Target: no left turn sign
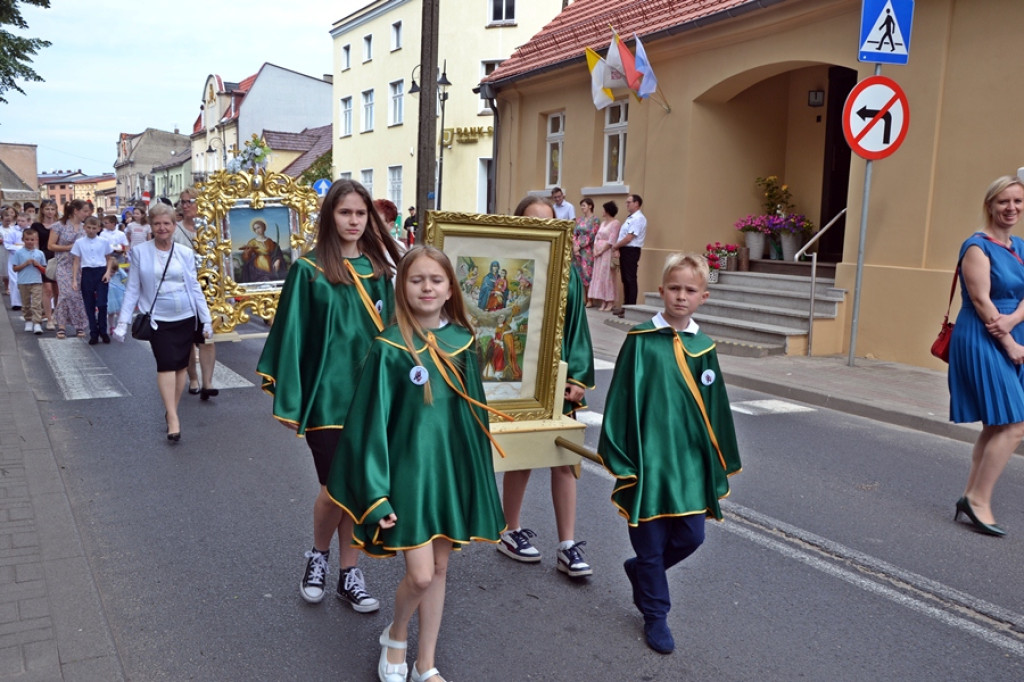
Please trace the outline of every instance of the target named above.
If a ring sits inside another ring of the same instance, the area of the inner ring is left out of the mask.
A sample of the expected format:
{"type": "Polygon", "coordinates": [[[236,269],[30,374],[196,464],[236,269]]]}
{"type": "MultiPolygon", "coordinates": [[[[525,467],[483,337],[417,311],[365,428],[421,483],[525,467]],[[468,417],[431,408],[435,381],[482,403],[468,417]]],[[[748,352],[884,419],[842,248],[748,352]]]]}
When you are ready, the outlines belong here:
{"type": "Polygon", "coordinates": [[[902,143],[906,135],[909,122],[909,105],[906,95],[896,82],[884,76],[870,76],[857,84],[850,93],[845,104],[843,114],[843,127],[846,140],[855,153],[865,159],[874,160],[884,158],[893,153],[902,143]]]}

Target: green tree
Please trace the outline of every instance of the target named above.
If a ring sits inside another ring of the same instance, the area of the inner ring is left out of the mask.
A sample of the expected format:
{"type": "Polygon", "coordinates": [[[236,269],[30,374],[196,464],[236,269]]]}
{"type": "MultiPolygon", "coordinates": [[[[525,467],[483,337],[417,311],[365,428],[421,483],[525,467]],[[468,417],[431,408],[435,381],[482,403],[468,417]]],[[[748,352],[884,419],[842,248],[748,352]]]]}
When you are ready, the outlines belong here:
{"type": "Polygon", "coordinates": [[[299,177],[299,183],[308,186],[322,178],[331,179],[331,170],[332,152],[328,151],[322,155],[307,168],[299,177]]]}
{"type": "Polygon", "coordinates": [[[31,56],[37,54],[39,49],[50,46],[50,42],[42,39],[17,36],[3,29],[4,26],[12,26],[18,29],[27,29],[28,25],[22,16],[19,4],[22,2],[46,9],[50,8],[50,0],[0,0],[0,103],[7,103],[4,94],[11,89],[25,95],[21,87],[17,84],[17,80],[40,82],[44,80],[29,66],[32,62],[31,56]]]}

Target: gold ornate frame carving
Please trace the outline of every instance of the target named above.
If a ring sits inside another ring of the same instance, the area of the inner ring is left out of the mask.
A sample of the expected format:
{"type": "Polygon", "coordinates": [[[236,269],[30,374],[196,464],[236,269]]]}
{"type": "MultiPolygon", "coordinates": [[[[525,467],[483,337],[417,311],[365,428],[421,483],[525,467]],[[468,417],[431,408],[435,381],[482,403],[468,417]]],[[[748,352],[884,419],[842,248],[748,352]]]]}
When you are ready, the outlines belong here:
{"type": "Polygon", "coordinates": [[[198,189],[195,247],[198,273],[213,319],[214,332],[221,333],[233,331],[236,326],[247,323],[254,316],[269,322],[274,318],[287,266],[311,248],[314,241],[318,208],[317,195],[311,187],[298,185],[294,179],[284,174],[263,171],[232,173],[214,172],[207,182],[199,184],[198,189]],[[264,261],[272,258],[273,268],[264,276],[242,277],[239,265],[245,255],[256,253],[250,242],[273,244],[263,253],[264,261]],[[262,223],[263,235],[257,233],[257,223],[262,223]],[[242,235],[253,238],[241,243],[242,235]]]}
{"type": "Polygon", "coordinates": [[[457,284],[462,289],[467,311],[476,328],[481,348],[481,364],[488,403],[519,421],[550,419],[556,401],[562,401],[562,387],[556,385],[561,352],[565,310],[571,261],[572,221],[447,212],[427,212],[425,242],[445,251],[456,268],[457,284]]]}

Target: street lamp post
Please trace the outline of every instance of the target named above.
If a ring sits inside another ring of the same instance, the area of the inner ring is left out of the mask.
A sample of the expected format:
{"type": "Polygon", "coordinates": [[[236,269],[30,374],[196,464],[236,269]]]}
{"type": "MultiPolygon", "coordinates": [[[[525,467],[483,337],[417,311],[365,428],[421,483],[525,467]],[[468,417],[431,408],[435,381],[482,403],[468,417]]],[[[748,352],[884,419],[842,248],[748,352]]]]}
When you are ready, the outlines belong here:
{"type": "Polygon", "coordinates": [[[209,137],[208,147],[206,151],[207,154],[211,154],[215,153],[216,149],[212,144],[213,141],[217,141],[222,154],[222,170],[226,170],[227,158],[227,150],[224,142],[222,138],[215,136],[209,137]]]}
{"type": "Polygon", "coordinates": [[[436,198],[436,205],[437,211],[441,209],[442,190],[443,182],[443,166],[445,143],[445,106],[449,95],[447,89],[453,84],[447,79],[446,72],[446,61],[445,59],[441,75],[438,79],[438,99],[441,113],[440,114],[441,133],[440,140],[440,151],[438,159],[438,174],[436,198]]]}
{"type": "MultiPolygon", "coordinates": [[[[445,126],[445,108],[449,95],[447,90],[452,84],[446,76],[446,61],[445,59],[441,73],[436,82],[437,90],[437,101],[440,107],[440,122],[441,126],[440,147],[440,152],[438,156],[437,168],[435,202],[434,206],[435,210],[441,210],[441,205],[443,182],[443,164],[445,144],[444,134],[445,126]]],[[[421,68],[418,64],[412,71],[411,79],[412,83],[408,94],[417,94],[421,92],[421,88],[416,82],[415,77],[416,71],[421,68]]],[[[428,85],[425,80],[424,85],[428,85]]]]}

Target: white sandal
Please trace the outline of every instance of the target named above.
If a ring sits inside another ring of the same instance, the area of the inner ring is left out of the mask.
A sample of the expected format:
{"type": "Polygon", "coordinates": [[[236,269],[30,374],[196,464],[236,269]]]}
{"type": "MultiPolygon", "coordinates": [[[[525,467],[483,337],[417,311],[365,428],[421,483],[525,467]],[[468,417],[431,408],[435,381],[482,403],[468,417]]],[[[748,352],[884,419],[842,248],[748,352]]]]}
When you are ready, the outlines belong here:
{"type": "Polygon", "coordinates": [[[419,674],[415,663],[411,671],[410,682],[426,682],[435,676],[441,679],[441,675],[436,667],[430,669],[421,674],[419,674]]]}
{"type": "Polygon", "coordinates": [[[381,682],[405,682],[408,674],[408,668],[407,664],[404,660],[399,664],[390,663],[387,659],[387,652],[388,648],[403,650],[407,649],[407,642],[403,641],[397,641],[390,639],[390,629],[393,623],[389,623],[383,631],[379,639],[382,649],[378,666],[378,677],[381,682]]]}

